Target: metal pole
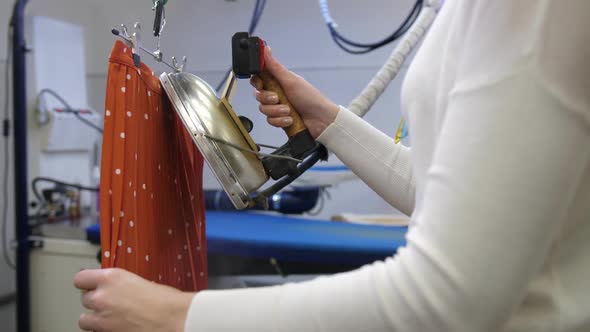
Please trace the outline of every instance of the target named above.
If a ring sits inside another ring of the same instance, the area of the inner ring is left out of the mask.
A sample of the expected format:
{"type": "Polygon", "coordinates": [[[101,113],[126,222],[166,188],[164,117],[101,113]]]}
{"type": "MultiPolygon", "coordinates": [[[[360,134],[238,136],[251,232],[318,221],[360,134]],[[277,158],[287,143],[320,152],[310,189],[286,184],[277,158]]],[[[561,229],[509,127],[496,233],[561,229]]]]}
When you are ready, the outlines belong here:
{"type": "Polygon", "coordinates": [[[14,7],[11,23],[13,30],[13,98],[14,146],[14,170],[15,226],[17,241],[16,269],[17,303],[17,327],[19,332],[30,332],[30,300],[29,277],[29,248],[28,239],[30,232],[30,228],[28,224],[27,169],[27,104],[26,81],[26,44],[24,36],[24,13],[28,0],[17,0],[14,7]]]}

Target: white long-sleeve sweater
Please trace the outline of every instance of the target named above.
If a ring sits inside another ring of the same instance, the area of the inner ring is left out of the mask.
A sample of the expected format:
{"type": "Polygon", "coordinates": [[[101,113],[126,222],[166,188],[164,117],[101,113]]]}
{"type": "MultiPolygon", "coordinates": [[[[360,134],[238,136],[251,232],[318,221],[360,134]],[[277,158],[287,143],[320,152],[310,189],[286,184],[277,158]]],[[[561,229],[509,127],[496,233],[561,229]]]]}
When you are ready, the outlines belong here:
{"type": "Polygon", "coordinates": [[[448,0],[412,63],[403,86],[402,109],[408,124],[413,148],[409,151],[343,108],[319,139],[361,178],[390,203],[413,216],[406,245],[393,257],[350,272],[298,284],[242,290],[204,291],[194,297],[186,323],[186,331],[364,331],[536,331],[590,331],[590,64],[590,0],[448,0]]]}

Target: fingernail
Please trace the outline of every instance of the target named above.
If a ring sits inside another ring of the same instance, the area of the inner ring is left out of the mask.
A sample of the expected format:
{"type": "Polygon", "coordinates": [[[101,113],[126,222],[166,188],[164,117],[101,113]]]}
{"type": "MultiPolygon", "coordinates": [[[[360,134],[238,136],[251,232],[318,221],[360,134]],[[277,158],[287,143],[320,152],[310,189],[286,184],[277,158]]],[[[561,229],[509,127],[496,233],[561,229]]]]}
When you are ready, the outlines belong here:
{"type": "Polygon", "coordinates": [[[282,120],[283,124],[288,126],[292,124],[293,121],[291,117],[287,117],[289,118],[285,118],[282,120]]]}
{"type": "Polygon", "coordinates": [[[288,107],[283,107],[279,108],[279,111],[280,115],[289,115],[290,113],[290,111],[288,107]]]}
{"type": "Polygon", "coordinates": [[[276,95],[271,95],[267,97],[267,99],[269,102],[273,102],[274,103],[278,102],[278,96],[276,95]]]}

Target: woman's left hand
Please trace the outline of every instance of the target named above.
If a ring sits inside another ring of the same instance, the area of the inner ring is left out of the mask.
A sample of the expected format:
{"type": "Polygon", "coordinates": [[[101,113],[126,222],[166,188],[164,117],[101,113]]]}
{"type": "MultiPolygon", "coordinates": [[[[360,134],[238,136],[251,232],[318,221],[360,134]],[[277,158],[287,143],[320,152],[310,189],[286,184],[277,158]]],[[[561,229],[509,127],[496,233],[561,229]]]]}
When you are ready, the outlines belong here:
{"type": "Polygon", "coordinates": [[[82,305],[92,312],[81,314],[79,321],[80,329],[88,331],[130,332],[139,331],[183,331],[187,312],[193,297],[195,293],[185,293],[173,288],[148,281],[130,272],[120,269],[101,269],[97,270],[83,270],[76,274],[73,284],[82,291],[82,305]]]}

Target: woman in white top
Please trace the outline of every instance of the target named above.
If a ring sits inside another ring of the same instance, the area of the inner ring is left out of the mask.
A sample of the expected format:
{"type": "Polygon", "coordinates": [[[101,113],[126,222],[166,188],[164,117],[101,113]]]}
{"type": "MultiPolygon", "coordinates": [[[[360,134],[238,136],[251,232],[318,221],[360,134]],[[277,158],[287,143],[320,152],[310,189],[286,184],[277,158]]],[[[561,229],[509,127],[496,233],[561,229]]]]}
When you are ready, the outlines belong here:
{"type": "MultiPolygon", "coordinates": [[[[105,331],[422,331],[590,331],[590,64],[590,0],[447,0],[408,71],[402,91],[402,111],[408,123],[413,149],[403,147],[342,107],[336,106],[303,79],[289,71],[267,54],[267,68],[276,76],[313,135],[387,201],[412,217],[406,247],[390,258],[353,271],[298,284],[242,290],[204,291],[194,295],[157,285],[120,270],[93,270],[80,272],[75,279],[76,286],[86,291],[82,303],[94,312],[82,315],[79,323],[84,330],[105,331]]],[[[257,90],[256,97],[272,125],[285,127],[290,121],[271,92],[257,90]]],[[[260,89],[260,80],[252,79],[256,88],[260,89]]]]}

